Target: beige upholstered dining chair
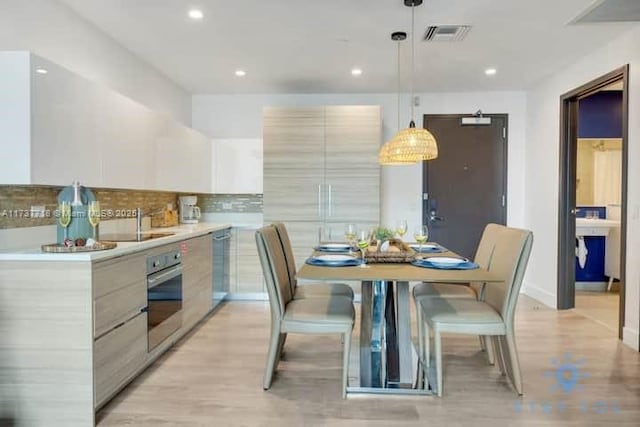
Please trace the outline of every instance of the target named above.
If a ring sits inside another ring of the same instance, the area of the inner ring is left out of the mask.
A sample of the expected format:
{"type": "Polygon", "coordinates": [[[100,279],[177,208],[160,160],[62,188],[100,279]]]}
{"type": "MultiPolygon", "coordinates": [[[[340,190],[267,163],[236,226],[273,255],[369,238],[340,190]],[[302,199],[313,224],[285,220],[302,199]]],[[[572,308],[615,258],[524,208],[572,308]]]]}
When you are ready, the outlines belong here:
{"type": "Polygon", "coordinates": [[[296,275],[296,266],[291,243],[285,224],[281,222],[273,223],[277,231],[282,245],[286,260],[286,265],[289,277],[293,299],[320,297],[327,297],[333,295],[339,295],[349,297],[352,301],[354,297],[353,289],[346,284],[340,283],[334,283],[320,282],[308,283],[302,286],[298,286],[296,275]]]}
{"type": "Polygon", "coordinates": [[[487,284],[483,292],[483,300],[451,297],[425,298],[421,300],[420,307],[424,329],[424,352],[421,356],[428,373],[430,364],[430,331],[433,330],[436,376],[436,389],[438,396],[442,396],[443,388],[443,378],[441,333],[468,334],[491,337],[496,349],[496,356],[501,371],[508,376],[518,394],[522,394],[523,390],[514,330],[514,317],[517,300],[533,242],[533,236],[531,231],[504,227],[498,234],[489,267],[490,271],[505,281],[487,284]]]}
{"type": "Polygon", "coordinates": [[[343,339],[342,396],[346,397],[351,336],[355,317],[353,304],[350,298],[337,295],[333,295],[326,298],[311,298],[294,300],[292,296],[290,281],[283,249],[275,227],[271,224],[256,231],[256,242],[269,296],[271,319],[271,329],[267,359],[263,381],[263,387],[266,391],[271,386],[273,375],[277,367],[284,342],[288,333],[319,334],[340,333],[343,339]]]}
{"type": "MultiPolygon", "coordinates": [[[[420,308],[420,304],[423,299],[439,297],[454,298],[465,298],[482,299],[483,283],[455,284],[422,282],[416,285],[413,289],[413,294],[416,311],[419,350],[422,355],[424,345],[422,325],[422,317],[420,308]]],[[[474,262],[482,268],[488,269],[491,259],[497,238],[501,230],[507,227],[503,225],[491,223],[486,225],[484,229],[474,257],[474,262]]],[[[486,339],[480,335],[481,348],[487,351],[488,362],[493,366],[494,362],[493,346],[486,346],[486,339]]]]}

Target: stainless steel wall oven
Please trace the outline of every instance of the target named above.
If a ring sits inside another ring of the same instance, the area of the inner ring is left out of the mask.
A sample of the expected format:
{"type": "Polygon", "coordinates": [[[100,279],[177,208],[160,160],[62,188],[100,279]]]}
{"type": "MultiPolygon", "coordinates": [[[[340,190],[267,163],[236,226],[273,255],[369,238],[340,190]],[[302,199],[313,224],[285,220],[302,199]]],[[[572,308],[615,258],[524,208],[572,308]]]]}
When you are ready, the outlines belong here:
{"type": "Polygon", "coordinates": [[[148,348],[149,352],[182,326],[182,317],[183,287],[181,257],[180,252],[176,250],[147,258],[147,274],[148,348]]]}

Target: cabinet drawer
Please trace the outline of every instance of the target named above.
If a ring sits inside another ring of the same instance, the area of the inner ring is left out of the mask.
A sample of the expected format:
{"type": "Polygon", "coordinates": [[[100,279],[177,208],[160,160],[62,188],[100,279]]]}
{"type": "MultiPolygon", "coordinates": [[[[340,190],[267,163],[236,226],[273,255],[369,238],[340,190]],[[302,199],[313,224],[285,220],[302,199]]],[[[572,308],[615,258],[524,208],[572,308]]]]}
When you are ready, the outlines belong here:
{"type": "Polygon", "coordinates": [[[133,375],[144,365],[147,352],[147,313],[142,313],[123,325],[95,341],[94,346],[94,406],[99,406],[103,403],[128,382],[133,375]]]}
{"type": "Polygon", "coordinates": [[[132,255],[97,263],[93,269],[93,294],[94,300],[98,298],[119,289],[135,283],[146,283],[146,267],[144,255],[132,255]]]}
{"type": "Polygon", "coordinates": [[[146,281],[141,281],[118,289],[101,297],[94,299],[94,337],[98,337],[123,322],[129,319],[141,311],[147,304],[147,294],[146,281]]]}

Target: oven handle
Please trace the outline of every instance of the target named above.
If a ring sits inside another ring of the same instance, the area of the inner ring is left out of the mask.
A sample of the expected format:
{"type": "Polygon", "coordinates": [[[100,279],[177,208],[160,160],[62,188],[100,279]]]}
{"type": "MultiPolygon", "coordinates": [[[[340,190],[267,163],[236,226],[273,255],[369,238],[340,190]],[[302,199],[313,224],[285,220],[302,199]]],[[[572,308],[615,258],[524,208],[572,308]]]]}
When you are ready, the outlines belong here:
{"type": "Polygon", "coordinates": [[[150,289],[156,286],[162,282],[169,280],[178,276],[182,274],[182,268],[181,263],[169,269],[156,273],[155,273],[147,278],[147,288],[150,289]]]}
{"type": "Polygon", "coordinates": [[[218,241],[226,240],[232,237],[231,233],[227,233],[221,236],[217,236],[213,237],[213,240],[218,241]]]}

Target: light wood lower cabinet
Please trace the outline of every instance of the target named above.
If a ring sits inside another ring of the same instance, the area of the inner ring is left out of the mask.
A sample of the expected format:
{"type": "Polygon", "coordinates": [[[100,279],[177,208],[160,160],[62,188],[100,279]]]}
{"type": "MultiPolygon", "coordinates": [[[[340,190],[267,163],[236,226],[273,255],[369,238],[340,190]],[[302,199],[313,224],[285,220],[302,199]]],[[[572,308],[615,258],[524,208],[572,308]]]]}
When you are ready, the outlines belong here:
{"type": "Polygon", "coordinates": [[[89,427],[94,425],[96,411],[207,314],[211,310],[212,278],[212,236],[208,234],[180,242],[172,243],[102,261],[83,261],[65,260],[64,256],[57,260],[13,261],[0,261],[0,295],[8,297],[0,299],[0,362],[4,381],[0,381],[0,418],[4,417],[16,425],[40,427],[89,427]],[[146,260],[148,256],[180,250],[183,257],[183,325],[150,353],[147,349],[147,313],[143,311],[147,304],[146,260]]]}
{"type": "Polygon", "coordinates": [[[94,263],[92,267],[93,302],[94,370],[94,406],[99,407],[129,381],[134,374],[145,365],[147,354],[147,315],[141,311],[147,306],[146,265],[146,254],[140,253],[94,263]]]}
{"type": "Polygon", "coordinates": [[[258,294],[266,293],[264,279],[258,255],[255,239],[255,229],[247,228],[233,228],[234,237],[231,241],[230,253],[232,258],[230,272],[230,291],[233,295],[232,298],[253,298],[258,294]]]}
{"type": "Polygon", "coordinates": [[[123,322],[133,317],[140,312],[147,304],[145,256],[141,254],[122,257],[102,262],[96,263],[93,268],[92,275],[94,299],[93,303],[94,317],[94,337],[99,337],[123,322]]]}
{"type": "Polygon", "coordinates": [[[96,340],[94,344],[94,403],[96,407],[100,406],[123,386],[139,371],[146,361],[147,351],[147,313],[141,313],[122,325],[96,340]]]}
{"type": "Polygon", "coordinates": [[[212,272],[213,268],[212,249],[212,238],[210,234],[182,242],[183,286],[183,313],[182,330],[189,330],[210,311],[212,306],[212,287],[213,283],[212,272]]]}

